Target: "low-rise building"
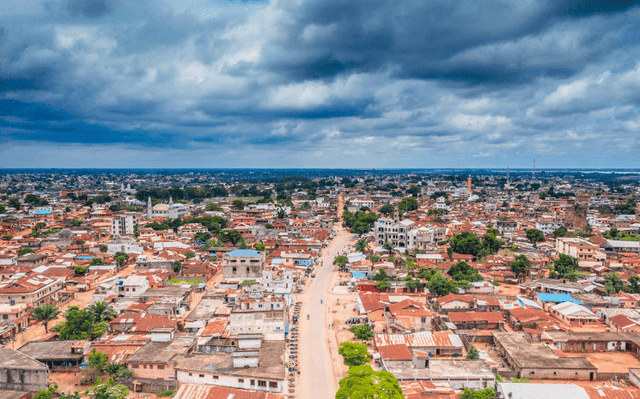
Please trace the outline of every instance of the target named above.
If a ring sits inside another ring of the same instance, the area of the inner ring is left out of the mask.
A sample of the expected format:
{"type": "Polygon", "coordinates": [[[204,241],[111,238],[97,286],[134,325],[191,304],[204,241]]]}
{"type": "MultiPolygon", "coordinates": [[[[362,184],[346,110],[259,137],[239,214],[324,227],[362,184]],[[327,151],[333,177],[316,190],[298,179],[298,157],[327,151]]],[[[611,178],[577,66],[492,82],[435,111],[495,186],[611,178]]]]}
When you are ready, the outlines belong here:
{"type": "Polygon", "coordinates": [[[19,351],[8,348],[0,348],[0,388],[6,390],[26,391],[30,392],[47,389],[49,385],[49,369],[46,365],[27,355],[19,351]]]}

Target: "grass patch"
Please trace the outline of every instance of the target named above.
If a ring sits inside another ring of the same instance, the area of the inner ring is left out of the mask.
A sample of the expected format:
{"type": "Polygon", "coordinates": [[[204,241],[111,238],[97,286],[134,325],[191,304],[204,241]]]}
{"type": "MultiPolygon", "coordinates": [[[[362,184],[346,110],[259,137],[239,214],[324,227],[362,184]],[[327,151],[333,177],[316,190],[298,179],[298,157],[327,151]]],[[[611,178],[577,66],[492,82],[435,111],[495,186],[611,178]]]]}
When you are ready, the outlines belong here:
{"type": "Polygon", "coordinates": [[[199,285],[199,284],[203,283],[203,279],[193,279],[183,278],[179,279],[173,278],[169,280],[172,284],[177,285],[184,284],[184,283],[195,286],[199,285]]]}

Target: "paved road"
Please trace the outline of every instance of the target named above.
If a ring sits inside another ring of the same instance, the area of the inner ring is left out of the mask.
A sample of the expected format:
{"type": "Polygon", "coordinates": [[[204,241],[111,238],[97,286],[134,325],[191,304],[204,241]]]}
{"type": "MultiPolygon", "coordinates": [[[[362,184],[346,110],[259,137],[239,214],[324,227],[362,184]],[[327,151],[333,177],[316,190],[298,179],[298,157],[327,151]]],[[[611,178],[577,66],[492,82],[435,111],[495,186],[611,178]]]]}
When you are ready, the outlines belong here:
{"type": "Polygon", "coordinates": [[[296,398],[307,399],[325,399],[334,398],[338,388],[335,376],[328,339],[328,316],[326,312],[326,299],[322,305],[319,300],[327,298],[330,287],[331,276],[334,269],[332,263],[335,256],[341,251],[351,235],[340,228],[328,247],[323,252],[323,261],[322,266],[315,269],[316,276],[306,289],[305,293],[299,296],[297,300],[302,302],[299,331],[300,343],[299,361],[301,374],[296,383],[296,398]],[[310,314],[310,320],[306,319],[306,314],[310,314]]]}

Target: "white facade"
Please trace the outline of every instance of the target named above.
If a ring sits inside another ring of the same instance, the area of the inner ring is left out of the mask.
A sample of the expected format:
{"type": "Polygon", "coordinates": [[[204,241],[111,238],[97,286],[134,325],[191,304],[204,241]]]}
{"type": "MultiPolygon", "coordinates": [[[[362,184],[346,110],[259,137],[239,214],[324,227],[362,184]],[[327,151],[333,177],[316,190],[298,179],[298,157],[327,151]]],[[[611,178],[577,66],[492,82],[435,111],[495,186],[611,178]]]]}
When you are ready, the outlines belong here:
{"type": "Polygon", "coordinates": [[[136,213],[128,212],[121,214],[115,215],[112,221],[112,233],[114,236],[127,235],[134,235],[134,227],[137,223],[138,217],[136,213]]]}

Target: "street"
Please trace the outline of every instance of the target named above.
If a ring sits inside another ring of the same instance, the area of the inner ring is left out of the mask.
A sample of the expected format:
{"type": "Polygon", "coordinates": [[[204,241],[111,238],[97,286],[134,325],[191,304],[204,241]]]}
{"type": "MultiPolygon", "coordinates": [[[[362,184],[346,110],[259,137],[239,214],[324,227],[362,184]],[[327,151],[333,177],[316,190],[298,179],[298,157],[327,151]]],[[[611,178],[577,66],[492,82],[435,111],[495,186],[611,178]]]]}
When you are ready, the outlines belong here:
{"type": "Polygon", "coordinates": [[[313,399],[334,398],[338,387],[329,342],[328,330],[329,316],[327,312],[328,300],[327,300],[332,274],[335,268],[332,264],[335,256],[342,251],[351,234],[341,228],[336,229],[337,234],[323,253],[322,260],[322,266],[316,268],[315,277],[306,289],[305,293],[297,297],[302,303],[299,332],[300,342],[300,356],[299,361],[301,374],[297,384],[298,390],[296,397],[304,399],[313,399]],[[305,317],[310,314],[310,321],[305,317]],[[319,303],[322,298],[324,303],[319,303]]]}

